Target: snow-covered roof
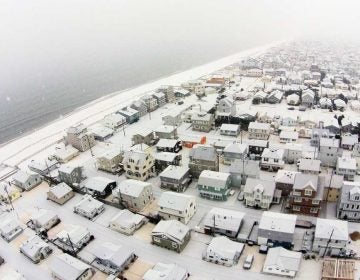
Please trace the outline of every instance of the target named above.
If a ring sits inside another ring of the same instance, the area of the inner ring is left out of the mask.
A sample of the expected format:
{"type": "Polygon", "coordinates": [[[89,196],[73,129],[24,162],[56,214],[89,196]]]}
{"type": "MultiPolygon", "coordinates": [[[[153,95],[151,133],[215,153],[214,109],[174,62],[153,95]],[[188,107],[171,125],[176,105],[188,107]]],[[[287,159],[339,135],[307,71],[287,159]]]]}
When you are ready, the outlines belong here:
{"type": "Polygon", "coordinates": [[[158,205],[160,209],[165,208],[174,210],[179,211],[181,211],[185,212],[190,204],[190,203],[194,203],[195,205],[195,198],[194,196],[168,191],[162,193],[158,201],[158,205]]]}
{"type": "Polygon", "coordinates": [[[249,125],[248,129],[255,129],[268,130],[269,132],[270,128],[270,124],[268,123],[254,122],[250,122],[249,125]]]}
{"type": "Polygon", "coordinates": [[[1,221],[0,226],[0,232],[5,235],[9,234],[11,232],[15,229],[21,227],[20,223],[16,220],[11,218],[5,218],[5,220],[1,221]]]}
{"type": "Polygon", "coordinates": [[[144,216],[137,214],[132,213],[132,212],[127,209],[122,209],[124,210],[120,210],[110,221],[110,223],[115,224],[123,228],[131,228],[136,225],[140,224],[145,218],[144,216]]]}
{"type": "Polygon", "coordinates": [[[230,143],[225,147],[223,151],[226,153],[230,153],[243,154],[247,152],[248,146],[246,143],[241,143],[243,144],[237,143],[230,143]]]}
{"type": "Polygon", "coordinates": [[[76,258],[64,253],[65,254],[60,254],[55,256],[51,264],[51,270],[57,275],[61,275],[62,279],[75,280],[79,278],[86,270],[91,268],[90,266],[81,261],[76,258]]]}
{"type": "Polygon", "coordinates": [[[69,193],[72,192],[72,188],[67,185],[67,184],[63,182],[49,188],[49,192],[51,192],[55,197],[59,199],[63,197],[69,193]]]}
{"type": "Polygon", "coordinates": [[[304,170],[307,171],[311,171],[320,172],[321,170],[321,166],[320,168],[321,162],[322,161],[315,159],[311,159],[301,158],[299,164],[299,169],[300,171],[304,170]]]}
{"type": "Polygon", "coordinates": [[[157,263],[153,268],[147,271],[144,275],[142,279],[145,280],[181,280],[186,279],[187,275],[187,270],[181,267],[176,264],[171,264],[157,263]]]}
{"type": "Polygon", "coordinates": [[[220,236],[218,237],[213,237],[211,241],[206,250],[208,255],[216,255],[220,258],[223,258],[231,260],[236,258],[236,256],[240,254],[243,250],[244,248],[244,244],[238,242],[232,241],[228,238],[224,236],[220,236]]]}
{"type": "Polygon", "coordinates": [[[295,176],[300,172],[290,170],[280,169],[277,173],[274,180],[278,183],[289,184],[294,184],[295,176]]]}
{"type": "Polygon", "coordinates": [[[151,183],[144,182],[132,179],[127,179],[122,181],[121,181],[116,188],[112,192],[114,196],[119,196],[119,189],[121,194],[127,195],[133,197],[139,197],[142,192],[143,192],[145,188],[152,188],[152,187],[151,183]]]}
{"type": "Polygon", "coordinates": [[[238,131],[239,127],[239,125],[233,124],[227,124],[225,123],[221,125],[220,130],[233,131],[235,132],[238,131]]]}
{"type": "Polygon", "coordinates": [[[176,220],[161,220],[155,227],[152,231],[152,235],[165,235],[172,239],[174,239],[177,241],[182,242],[185,237],[190,230],[187,226],[180,222],[176,220]]]}
{"type": "Polygon", "coordinates": [[[42,209],[40,209],[34,213],[31,217],[31,220],[35,222],[40,226],[42,226],[48,223],[49,221],[58,217],[56,213],[50,210],[42,209]]]}
{"type": "Polygon", "coordinates": [[[319,176],[318,175],[308,174],[298,173],[297,175],[296,173],[293,189],[296,190],[302,190],[306,188],[306,187],[310,187],[315,191],[317,191],[318,185],[319,176]]]}
{"type": "Polygon", "coordinates": [[[226,230],[229,230],[233,232],[237,232],[239,229],[241,225],[245,215],[245,213],[233,210],[232,210],[221,208],[213,207],[208,213],[205,217],[204,220],[204,226],[206,227],[210,227],[210,228],[214,227],[226,230]]]}
{"type": "Polygon", "coordinates": [[[189,172],[189,168],[185,166],[179,166],[169,165],[165,170],[161,172],[159,176],[161,177],[170,178],[177,180],[182,179],[185,174],[189,172]]]}
{"type": "Polygon", "coordinates": [[[348,222],[346,221],[331,219],[327,219],[317,218],[316,224],[315,237],[315,238],[328,239],[331,237],[331,240],[335,240],[348,241],[349,237],[348,224],[348,222]]]}
{"type": "Polygon", "coordinates": [[[264,263],[264,267],[269,267],[274,266],[278,267],[282,270],[296,271],[297,272],[299,270],[302,257],[302,255],[300,252],[296,252],[285,249],[281,247],[274,247],[276,248],[271,248],[269,249],[264,263]]]}
{"type": "Polygon", "coordinates": [[[279,134],[280,139],[292,139],[296,140],[300,137],[298,137],[298,132],[294,131],[281,130],[280,135],[279,134]]]}
{"type": "Polygon", "coordinates": [[[278,149],[266,148],[263,150],[262,157],[269,158],[279,159],[283,159],[284,155],[284,149],[278,149]]]}
{"type": "Polygon", "coordinates": [[[272,196],[273,196],[275,189],[275,182],[273,181],[269,181],[258,179],[251,178],[247,178],[246,183],[244,189],[244,193],[248,193],[259,192],[263,194],[263,195],[272,196]]]}
{"type": "Polygon", "coordinates": [[[156,145],[156,147],[165,148],[173,148],[179,141],[180,140],[172,139],[160,139],[156,145]]]}
{"type": "Polygon", "coordinates": [[[155,160],[161,161],[172,162],[176,159],[175,158],[179,156],[178,154],[170,152],[158,152],[160,153],[155,153],[154,156],[155,160]]]}
{"type": "Polygon", "coordinates": [[[289,233],[293,234],[295,230],[295,226],[297,218],[297,216],[295,215],[267,211],[263,213],[259,223],[259,229],[265,229],[263,230],[282,232],[289,233]]]}
{"type": "Polygon", "coordinates": [[[346,169],[357,170],[357,162],[355,158],[353,158],[344,156],[342,157],[337,159],[337,167],[340,169],[346,169]]]}
{"type": "Polygon", "coordinates": [[[38,236],[36,234],[28,239],[23,243],[22,244],[20,248],[23,253],[30,257],[36,257],[37,253],[44,248],[49,247],[49,245],[38,236]]]}
{"type": "Polygon", "coordinates": [[[108,242],[103,242],[89,249],[90,252],[97,258],[111,263],[119,268],[123,266],[131,257],[134,253],[134,251],[133,250],[121,245],[115,244],[108,242]]]}
{"type": "Polygon", "coordinates": [[[83,185],[85,188],[101,192],[103,192],[108,185],[111,184],[116,183],[117,182],[113,180],[105,177],[97,176],[96,177],[92,177],[88,178],[84,183],[83,181],[83,185]]]}
{"type": "Polygon", "coordinates": [[[77,244],[82,240],[88,235],[89,235],[89,232],[85,227],[77,225],[67,225],[66,228],[58,233],[57,233],[56,237],[63,240],[68,240],[70,236],[71,243],[77,244]]]}
{"type": "Polygon", "coordinates": [[[94,210],[102,208],[104,205],[105,204],[99,201],[87,194],[85,194],[81,199],[73,208],[80,209],[86,213],[90,213],[94,210]]]}
{"type": "Polygon", "coordinates": [[[217,158],[218,156],[214,147],[206,145],[198,145],[200,144],[196,145],[191,149],[188,156],[194,159],[199,160],[214,161],[218,159],[217,158]]]}
{"type": "Polygon", "coordinates": [[[176,129],[176,127],[175,126],[167,125],[162,125],[158,127],[155,130],[154,129],[155,133],[173,133],[176,129]]]}
{"type": "Polygon", "coordinates": [[[226,185],[227,180],[228,180],[230,175],[229,173],[212,171],[210,170],[203,170],[199,176],[198,185],[211,186],[215,187],[224,188],[226,185]]]}

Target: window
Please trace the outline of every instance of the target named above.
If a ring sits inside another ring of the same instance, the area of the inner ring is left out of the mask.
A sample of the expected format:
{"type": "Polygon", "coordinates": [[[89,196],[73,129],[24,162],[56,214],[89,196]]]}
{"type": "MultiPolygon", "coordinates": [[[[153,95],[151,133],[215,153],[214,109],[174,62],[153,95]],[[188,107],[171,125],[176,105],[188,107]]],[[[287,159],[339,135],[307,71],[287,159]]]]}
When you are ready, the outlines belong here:
{"type": "Polygon", "coordinates": [[[312,204],[315,205],[317,205],[321,202],[318,200],[313,200],[312,204]]]}
{"type": "Polygon", "coordinates": [[[314,213],[314,214],[318,213],[318,209],[316,208],[311,208],[310,211],[310,213],[314,213]]]}
{"type": "Polygon", "coordinates": [[[293,207],[293,211],[300,211],[300,206],[296,206],[294,205],[293,207]]]}
{"type": "Polygon", "coordinates": [[[312,190],[305,189],[304,194],[307,196],[311,196],[312,194],[312,190]]]}
{"type": "Polygon", "coordinates": [[[294,200],[294,202],[302,202],[302,198],[300,197],[295,197],[294,200]]]}

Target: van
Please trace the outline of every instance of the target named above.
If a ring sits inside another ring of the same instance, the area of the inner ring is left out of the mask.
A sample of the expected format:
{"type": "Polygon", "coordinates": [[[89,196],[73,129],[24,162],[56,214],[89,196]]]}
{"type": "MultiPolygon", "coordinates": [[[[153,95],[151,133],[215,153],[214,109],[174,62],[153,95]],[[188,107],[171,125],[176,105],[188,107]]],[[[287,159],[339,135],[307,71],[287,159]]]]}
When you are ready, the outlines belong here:
{"type": "Polygon", "coordinates": [[[248,254],[243,264],[243,268],[246,269],[250,269],[252,265],[254,259],[254,255],[250,254],[249,256],[248,254]]]}

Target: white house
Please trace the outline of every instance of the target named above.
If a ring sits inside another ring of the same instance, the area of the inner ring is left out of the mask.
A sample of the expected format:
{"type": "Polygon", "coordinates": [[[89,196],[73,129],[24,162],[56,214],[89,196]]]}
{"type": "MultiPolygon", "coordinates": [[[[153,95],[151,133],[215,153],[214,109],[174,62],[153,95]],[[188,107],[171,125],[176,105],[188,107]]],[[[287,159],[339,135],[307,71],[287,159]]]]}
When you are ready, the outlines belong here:
{"type": "Polygon", "coordinates": [[[120,114],[113,113],[115,114],[110,114],[105,116],[103,120],[103,125],[113,130],[116,130],[126,124],[126,118],[120,114]]]}
{"type": "Polygon", "coordinates": [[[81,199],[74,207],[74,212],[80,215],[89,219],[91,219],[98,215],[102,213],[105,209],[104,203],[101,202],[97,200],[90,196],[91,195],[85,194],[81,199]]]}
{"type": "Polygon", "coordinates": [[[167,280],[165,279],[178,280],[184,280],[188,279],[190,275],[187,271],[187,270],[183,268],[176,264],[157,263],[154,267],[148,270],[144,275],[142,279],[143,280],[157,280],[162,279],[167,280]]]}
{"type": "Polygon", "coordinates": [[[12,241],[14,239],[23,232],[23,228],[22,227],[17,221],[17,220],[9,218],[6,218],[0,222],[0,233],[1,237],[5,239],[8,242],[12,241]]]}
{"type": "Polygon", "coordinates": [[[91,234],[90,233],[85,227],[77,225],[69,225],[58,233],[57,232],[56,236],[53,240],[54,244],[60,248],[64,250],[78,252],[79,251],[87,244],[92,240],[91,234]]]}
{"type": "Polygon", "coordinates": [[[20,248],[20,252],[26,256],[32,261],[35,263],[39,263],[41,260],[46,258],[52,253],[53,249],[44,241],[38,236],[34,235],[21,244],[20,248]]]}
{"type": "Polygon", "coordinates": [[[347,246],[349,239],[349,235],[348,222],[346,221],[331,219],[327,219],[317,218],[316,227],[312,251],[319,253],[320,256],[337,256],[341,253],[346,251],[347,246]]]}
{"type": "Polygon", "coordinates": [[[248,127],[249,139],[253,139],[266,140],[269,138],[270,134],[270,125],[269,123],[251,122],[250,122],[248,127]]]}
{"type": "Polygon", "coordinates": [[[121,210],[111,219],[109,223],[109,227],[113,230],[127,235],[131,235],[144,224],[146,223],[146,219],[143,215],[135,214],[126,209],[122,209],[124,210],[121,210]]]}
{"type": "Polygon", "coordinates": [[[340,157],[337,159],[336,170],[336,174],[341,175],[343,175],[345,180],[350,181],[354,181],[354,176],[355,178],[357,170],[358,168],[356,158],[346,157],[342,156],[344,157],[340,157]]]}
{"type": "Polygon", "coordinates": [[[158,204],[159,208],[158,212],[159,216],[166,220],[170,220],[172,219],[177,220],[185,224],[187,224],[195,213],[196,211],[196,201],[194,196],[187,195],[168,191],[163,193],[159,199],[158,204]]]}
{"type": "Polygon", "coordinates": [[[244,244],[238,242],[232,241],[228,238],[224,236],[220,236],[218,237],[214,237],[203,254],[203,259],[209,262],[213,262],[217,264],[228,266],[232,266],[237,264],[239,260],[241,254],[244,248],[244,244]]]}
{"type": "Polygon", "coordinates": [[[245,185],[244,190],[244,195],[245,205],[250,207],[261,208],[267,210],[269,209],[272,203],[279,203],[281,198],[281,190],[275,190],[275,181],[267,181],[259,179],[248,178],[245,185]]]}
{"type": "Polygon", "coordinates": [[[60,222],[60,219],[58,215],[54,212],[50,210],[42,209],[40,209],[34,213],[31,217],[28,223],[28,226],[36,231],[36,232],[47,231],[56,225],[60,222]]]}
{"type": "Polygon", "coordinates": [[[280,143],[293,143],[297,141],[299,137],[299,136],[298,132],[294,131],[281,130],[279,137],[280,139],[280,143]]]}
{"type": "Polygon", "coordinates": [[[260,164],[261,168],[267,170],[272,171],[276,171],[283,168],[285,163],[284,160],[284,153],[285,153],[284,149],[265,148],[261,156],[261,162],[260,164]]]}
{"type": "Polygon", "coordinates": [[[50,267],[53,278],[60,280],[88,280],[92,278],[95,274],[95,270],[89,265],[70,255],[66,254],[60,254],[55,256],[52,262],[50,267]]]}
{"type": "Polygon", "coordinates": [[[281,247],[274,248],[269,248],[264,264],[263,268],[263,272],[266,273],[281,276],[285,276],[293,278],[295,277],[300,268],[302,256],[301,252],[296,252],[285,249],[281,247]]]}
{"type": "Polygon", "coordinates": [[[220,128],[220,133],[221,135],[232,136],[237,137],[239,135],[240,131],[240,125],[234,124],[229,124],[223,123],[220,128]]]}
{"type": "Polygon", "coordinates": [[[42,179],[40,175],[39,174],[31,173],[27,173],[23,171],[19,170],[13,177],[13,184],[18,187],[25,191],[27,191],[39,185],[42,181],[42,179]]]}

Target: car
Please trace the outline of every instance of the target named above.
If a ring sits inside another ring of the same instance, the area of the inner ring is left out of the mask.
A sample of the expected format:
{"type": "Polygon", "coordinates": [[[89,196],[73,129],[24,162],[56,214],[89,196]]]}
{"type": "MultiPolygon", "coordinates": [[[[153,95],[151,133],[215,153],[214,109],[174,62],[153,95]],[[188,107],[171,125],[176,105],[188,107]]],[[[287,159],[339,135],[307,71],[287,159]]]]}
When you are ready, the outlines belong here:
{"type": "Polygon", "coordinates": [[[259,253],[263,254],[267,254],[268,250],[268,246],[266,245],[261,245],[259,248],[259,253]]]}
{"type": "Polygon", "coordinates": [[[299,111],[306,111],[306,107],[301,107],[300,106],[299,111]]]}
{"type": "Polygon", "coordinates": [[[294,110],[296,108],[292,107],[288,107],[288,110],[294,110]]]}
{"type": "Polygon", "coordinates": [[[254,257],[254,255],[252,254],[248,254],[250,255],[247,255],[245,260],[243,264],[243,268],[246,269],[250,269],[253,263],[254,257]]]}
{"type": "Polygon", "coordinates": [[[5,260],[0,256],[0,265],[4,264],[5,260]]]}

